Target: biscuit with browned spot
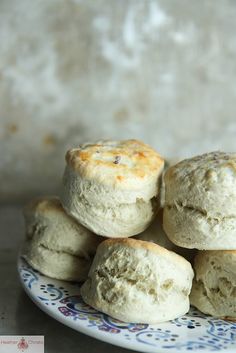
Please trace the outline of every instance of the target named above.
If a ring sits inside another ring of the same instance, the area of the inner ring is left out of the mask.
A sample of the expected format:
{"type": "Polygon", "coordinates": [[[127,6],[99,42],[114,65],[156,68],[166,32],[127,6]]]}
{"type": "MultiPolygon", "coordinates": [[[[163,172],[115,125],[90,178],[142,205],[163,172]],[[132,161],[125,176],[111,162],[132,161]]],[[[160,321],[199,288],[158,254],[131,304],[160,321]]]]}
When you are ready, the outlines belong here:
{"type": "Polygon", "coordinates": [[[217,250],[236,249],[236,153],[212,152],[188,159],[184,160],[168,169],[164,176],[165,192],[165,200],[163,222],[164,229],[171,241],[180,246],[188,248],[196,248],[202,250],[217,250]]]}
{"type": "Polygon", "coordinates": [[[141,232],[149,225],[156,213],[159,206],[159,195],[161,180],[161,176],[164,165],[164,161],[157,152],[147,145],[137,140],[125,140],[123,141],[99,141],[95,143],[87,143],[82,145],[67,152],[66,157],[67,164],[64,175],[63,182],[63,189],[61,199],[63,206],[69,214],[75,218],[82,224],[97,234],[109,237],[127,237],[141,232]]]}
{"type": "Polygon", "coordinates": [[[185,314],[189,309],[189,295],[191,288],[193,276],[193,271],[189,262],[180,256],[153,243],[130,238],[126,239],[110,239],[106,240],[99,245],[92,265],[88,274],[88,278],[81,289],[81,294],[85,302],[98,310],[103,312],[117,319],[127,322],[147,323],[152,324],[169,320],[174,319],[185,314]]]}

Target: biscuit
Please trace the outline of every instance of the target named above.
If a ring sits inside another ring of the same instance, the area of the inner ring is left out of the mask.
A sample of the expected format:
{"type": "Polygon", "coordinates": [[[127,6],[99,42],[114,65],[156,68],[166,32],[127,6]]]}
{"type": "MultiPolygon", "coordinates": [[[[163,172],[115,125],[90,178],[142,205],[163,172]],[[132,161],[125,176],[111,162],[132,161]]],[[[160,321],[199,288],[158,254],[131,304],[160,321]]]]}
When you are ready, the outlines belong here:
{"type": "Polygon", "coordinates": [[[200,251],[195,258],[194,264],[195,276],[190,297],[191,304],[198,308],[201,312],[222,318],[229,318],[235,320],[236,316],[236,254],[236,250],[219,250],[217,251],[200,251]]]}
{"type": "Polygon", "coordinates": [[[109,239],[104,241],[99,245],[92,265],[89,272],[88,278],[81,288],[81,294],[84,301],[93,307],[115,318],[126,322],[143,323],[158,323],[176,318],[186,313],[189,309],[189,295],[191,288],[193,273],[190,263],[180,256],[157,245],[152,243],[131,238],[125,239],[109,239]]]}
{"type": "Polygon", "coordinates": [[[71,217],[66,214],[58,198],[54,197],[45,197],[36,199],[29,203],[24,209],[24,214],[26,229],[27,244],[24,256],[28,263],[44,274],[54,278],[68,280],[76,280],[80,281],[85,279],[98,245],[101,241],[101,238],[97,236],[78,223],[71,217]]]}
{"type": "Polygon", "coordinates": [[[135,236],[134,238],[141,240],[152,242],[178,254],[182,256],[187,260],[192,263],[193,259],[196,254],[197,250],[195,249],[188,249],[180,247],[171,242],[167,236],[164,230],[162,225],[163,217],[163,209],[160,209],[156,217],[149,227],[143,232],[135,236]]]}
{"type": "Polygon", "coordinates": [[[40,244],[37,241],[33,240],[31,241],[27,241],[23,250],[24,253],[23,257],[33,268],[37,270],[41,273],[49,277],[69,281],[76,281],[80,282],[84,281],[87,277],[92,261],[92,259],[87,259],[83,258],[63,252],[52,250],[40,244]]]}
{"type": "Polygon", "coordinates": [[[86,144],[82,145],[78,148],[68,151],[66,157],[67,164],[63,179],[63,189],[61,197],[62,204],[66,211],[83,225],[97,234],[108,237],[128,237],[142,232],[150,223],[154,217],[159,207],[159,193],[161,181],[161,176],[164,165],[164,160],[151,147],[137,140],[127,140],[125,141],[102,141],[92,144],[86,144]]]}
{"type": "Polygon", "coordinates": [[[202,250],[219,250],[236,249],[236,154],[232,153],[217,152],[213,152],[185,160],[169,168],[165,174],[164,178],[165,190],[165,200],[163,220],[164,230],[171,241],[180,246],[188,248],[196,248],[202,250]]]}

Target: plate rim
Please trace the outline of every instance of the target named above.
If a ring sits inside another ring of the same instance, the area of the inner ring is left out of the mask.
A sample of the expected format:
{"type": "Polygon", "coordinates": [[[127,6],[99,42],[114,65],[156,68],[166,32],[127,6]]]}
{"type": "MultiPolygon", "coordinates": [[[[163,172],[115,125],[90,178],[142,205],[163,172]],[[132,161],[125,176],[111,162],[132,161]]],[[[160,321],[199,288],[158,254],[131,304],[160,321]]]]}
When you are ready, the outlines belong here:
{"type": "MultiPolygon", "coordinates": [[[[41,301],[37,301],[28,287],[24,283],[22,277],[20,273],[20,265],[23,261],[27,263],[27,265],[31,267],[22,256],[20,252],[17,259],[17,271],[20,282],[23,289],[28,296],[38,308],[51,317],[55,320],[66,326],[71,328],[76,331],[101,341],[112,345],[117,346],[134,351],[145,353],[153,353],[153,350],[148,350],[148,347],[145,346],[146,349],[144,350],[139,347],[134,347],[134,343],[126,342],[127,344],[123,343],[117,336],[113,336],[111,341],[110,335],[109,335],[104,332],[92,330],[89,330],[80,325],[79,321],[73,326],[73,321],[69,321],[63,320],[63,317],[58,313],[47,309],[47,308],[41,301]]],[[[167,353],[162,350],[157,350],[159,351],[155,353],[167,353]]],[[[51,279],[50,277],[43,275],[47,278],[51,279]]],[[[58,280],[64,282],[68,283],[62,280],[58,280]]],[[[139,345],[142,345],[141,341],[139,345]]]]}
{"type": "MultiPolygon", "coordinates": [[[[75,323],[70,320],[66,320],[57,311],[51,310],[39,300],[37,300],[30,289],[25,284],[22,277],[21,272],[21,267],[25,264],[29,267],[34,270],[32,266],[25,260],[20,250],[17,259],[17,271],[20,282],[23,289],[28,296],[36,306],[49,316],[64,325],[71,328],[76,331],[103,342],[108,343],[112,345],[135,351],[146,353],[167,353],[167,350],[165,349],[154,347],[149,347],[141,342],[137,343],[132,341],[122,341],[119,336],[114,336],[113,335],[111,339],[110,333],[102,331],[90,330],[86,327],[81,326],[79,321],[75,323]]],[[[236,346],[234,347],[229,347],[226,349],[223,348],[219,350],[219,352],[224,351],[228,353],[235,353],[236,346]]],[[[50,280],[55,280],[60,281],[63,283],[68,283],[67,281],[59,280],[51,278],[47,276],[43,275],[44,277],[50,280]]],[[[174,353],[178,351],[182,352],[176,348],[170,350],[174,353]]],[[[209,353],[213,350],[204,350],[205,353],[209,353]]],[[[202,350],[191,350],[194,351],[199,352],[202,350]]],[[[41,275],[42,275],[39,271],[36,271],[41,275]]]]}

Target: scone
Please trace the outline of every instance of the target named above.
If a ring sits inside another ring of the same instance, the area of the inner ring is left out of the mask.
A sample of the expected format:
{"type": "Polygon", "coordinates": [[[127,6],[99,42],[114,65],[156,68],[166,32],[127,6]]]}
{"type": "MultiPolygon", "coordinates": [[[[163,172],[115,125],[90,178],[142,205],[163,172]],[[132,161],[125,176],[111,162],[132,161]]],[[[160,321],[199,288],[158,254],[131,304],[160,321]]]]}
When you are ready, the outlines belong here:
{"type": "Polygon", "coordinates": [[[180,246],[188,248],[195,248],[205,250],[227,250],[236,249],[236,154],[232,153],[217,152],[212,152],[183,161],[169,168],[165,174],[164,178],[165,190],[165,200],[163,222],[164,230],[171,241],[180,246]]]}
{"type": "Polygon", "coordinates": [[[204,313],[218,317],[236,320],[236,251],[224,250],[220,251],[200,251],[196,257],[194,262],[195,276],[190,297],[191,304],[195,306],[204,313]]]}
{"type": "Polygon", "coordinates": [[[54,197],[46,197],[33,200],[24,208],[24,215],[26,227],[26,245],[24,251],[24,257],[30,265],[42,273],[50,277],[60,279],[82,281],[86,279],[93,257],[96,251],[97,246],[101,242],[101,238],[97,236],[78,223],[72,218],[65,213],[58,198],[54,197]]]}
{"type": "Polygon", "coordinates": [[[78,147],[67,152],[66,158],[67,164],[63,179],[63,190],[61,198],[62,203],[65,210],[87,228],[100,235],[108,237],[128,237],[140,233],[149,225],[156,213],[159,206],[159,193],[161,180],[161,176],[164,165],[164,160],[151,147],[137,140],[127,140],[123,141],[102,141],[92,144],[85,144],[78,147]]]}
{"type": "Polygon", "coordinates": [[[178,254],[182,256],[187,260],[192,263],[192,262],[197,251],[196,249],[188,249],[180,247],[171,242],[167,236],[164,230],[162,225],[163,219],[163,209],[160,209],[156,217],[149,227],[143,232],[135,236],[134,238],[145,241],[152,242],[178,254]]]}
{"type": "Polygon", "coordinates": [[[92,265],[89,272],[88,278],[81,288],[81,294],[84,301],[93,307],[115,318],[126,322],[143,323],[158,323],[176,318],[186,313],[189,309],[189,295],[191,288],[193,275],[193,271],[189,262],[180,256],[157,245],[152,243],[131,238],[126,239],[109,239],[104,241],[99,245],[92,265]]]}

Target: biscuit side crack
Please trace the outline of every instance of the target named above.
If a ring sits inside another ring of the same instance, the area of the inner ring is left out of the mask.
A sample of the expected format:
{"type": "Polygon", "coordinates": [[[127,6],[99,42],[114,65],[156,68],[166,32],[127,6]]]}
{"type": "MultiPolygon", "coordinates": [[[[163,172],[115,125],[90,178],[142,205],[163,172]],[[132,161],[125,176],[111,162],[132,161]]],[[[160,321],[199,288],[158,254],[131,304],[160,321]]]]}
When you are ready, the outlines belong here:
{"type": "Polygon", "coordinates": [[[73,254],[63,251],[53,249],[48,247],[41,243],[40,242],[39,247],[43,247],[42,248],[47,250],[50,251],[60,254],[64,254],[72,256],[80,260],[81,260],[85,261],[84,260],[88,261],[89,260],[84,257],[73,254]]]}
{"type": "Polygon", "coordinates": [[[183,203],[179,201],[175,201],[174,204],[165,204],[165,207],[170,210],[172,209],[176,209],[178,211],[185,212],[183,211],[194,213],[206,218],[207,220],[211,220],[216,222],[218,223],[228,219],[235,219],[236,217],[236,215],[232,215],[220,217],[213,217],[209,215],[208,215],[207,211],[198,207],[196,207],[192,205],[183,204],[183,203]]]}
{"type": "Polygon", "coordinates": [[[230,299],[229,298],[229,296],[235,296],[236,288],[236,287],[232,285],[230,292],[229,290],[229,295],[226,295],[222,289],[222,286],[224,286],[226,281],[228,282],[226,278],[224,277],[220,277],[218,280],[218,285],[217,287],[207,288],[204,281],[201,279],[195,279],[195,285],[198,287],[202,288],[202,293],[216,311],[217,311],[218,307],[219,304],[214,302],[213,297],[218,295],[218,296],[222,298],[222,301],[230,299]]]}

